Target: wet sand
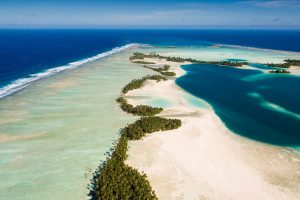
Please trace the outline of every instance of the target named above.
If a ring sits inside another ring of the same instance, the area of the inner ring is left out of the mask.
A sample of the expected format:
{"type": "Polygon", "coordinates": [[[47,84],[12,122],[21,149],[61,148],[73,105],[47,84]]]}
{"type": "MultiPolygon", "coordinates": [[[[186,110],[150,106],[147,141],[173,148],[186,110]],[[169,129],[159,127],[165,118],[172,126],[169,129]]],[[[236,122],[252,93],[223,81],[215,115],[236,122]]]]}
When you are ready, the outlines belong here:
{"type": "MultiPolygon", "coordinates": [[[[300,198],[300,155],[288,149],[261,143],[244,138],[229,131],[209,106],[205,108],[193,106],[187,99],[188,94],[178,87],[173,79],[163,82],[148,81],[141,89],[130,91],[127,95],[129,103],[136,105],[146,104],[148,98],[162,98],[172,100],[172,105],[163,111],[160,116],[181,119],[184,125],[179,129],[165,132],[159,132],[149,135],[140,141],[130,142],[129,157],[126,162],[140,171],[146,173],[149,180],[159,199],[167,200],[172,199],[231,199],[269,199],[288,200],[300,198]]],[[[168,62],[161,60],[156,60],[157,64],[171,64],[171,70],[177,72],[178,77],[184,73],[177,63],[168,62]]],[[[154,61],[152,58],[146,61],[154,61]]]]}

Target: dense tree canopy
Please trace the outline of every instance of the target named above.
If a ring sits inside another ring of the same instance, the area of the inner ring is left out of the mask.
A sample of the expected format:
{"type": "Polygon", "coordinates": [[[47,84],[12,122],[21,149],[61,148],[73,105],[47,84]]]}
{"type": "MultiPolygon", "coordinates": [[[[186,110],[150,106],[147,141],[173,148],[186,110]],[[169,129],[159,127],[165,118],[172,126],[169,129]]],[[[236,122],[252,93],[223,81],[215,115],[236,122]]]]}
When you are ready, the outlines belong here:
{"type": "Polygon", "coordinates": [[[153,116],[155,117],[143,117],[135,122],[127,126],[121,131],[123,135],[132,140],[138,140],[142,138],[144,136],[149,133],[152,133],[158,131],[163,131],[175,129],[179,128],[181,125],[181,121],[177,119],[169,119],[153,116]]]}
{"type": "Polygon", "coordinates": [[[122,89],[122,93],[124,93],[124,94],[131,90],[137,89],[141,87],[142,87],[143,83],[147,80],[155,80],[157,81],[166,80],[166,78],[162,76],[158,75],[153,75],[151,76],[147,76],[140,79],[135,79],[133,80],[122,89]]]}
{"type": "Polygon", "coordinates": [[[160,113],[163,109],[162,108],[147,106],[149,105],[139,105],[135,107],[133,105],[129,104],[128,103],[126,99],[122,97],[118,97],[120,98],[117,98],[117,102],[120,103],[120,106],[122,110],[126,112],[134,115],[145,116],[153,116],[160,113]]]}
{"type": "Polygon", "coordinates": [[[290,73],[290,72],[284,69],[281,70],[279,69],[277,70],[270,70],[269,73],[281,73],[286,74],[290,73]]]}
{"type": "Polygon", "coordinates": [[[170,67],[169,65],[165,65],[162,67],[154,67],[144,66],[144,67],[160,73],[161,75],[168,76],[176,76],[176,73],[174,72],[169,72],[170,67]]]}
{"type": "Polygon", "coordinates": [[[213,64],[227,66],[241,67],[241,66],[249,64],[247,62],[231,61],[203,61],[190,58],[175,57],[167,56],[162,56],[158,54],[148,54],[148,55],[141,53],[134,53],[134,55],[129,59],[133,60],[138,57],[139,59],[150,58],[166,59],[167,61],[183,63],[186,62],[188,62],[196,64],[213,64]],[[137,55],[139,56],[134,56],[137,55]]]}
{"type": "MultiPolygon", "coordinates": [[[[121,96],[117,100],[123,111],[136,115],[143,116],[151,116],[149,117],[143,117],[133,123],[128,125],[120,131],[120,137],[115,143],[105,162],[102,163],[94,174],[90,188],[90,195],[92,200],[156,200],[158,199],[155,193],[152,189],[148,180],[144,173],[140,173],[135,169],[124,163],[127,157],[128,145],[128,140],[137,140],[148,134],[158,131],[170,130],[178,128],[181,126],[181,121],[177,119],[169,119],[153,116],[159,113],[164,109],[160,108],[157,108],[145,105],[139,105],[135,107],[128,103],[126,99],[121,96]]],[[[157,75],[147,76],[140,79],[134,79],[122,89],[122,93],[124,94],[131,90],[140,88],[146,80],[155,80],[157,81],[166,80],[165,76],[157,75]]],[[[136,53],[134,56],[140,58],[144,55],[136,53]]],[[[164,66],[163,71],[169,70],[169,66],[164,66]]]]}
{"type": "Polygon", "coordinates": [[[128,140],[125,136],[121,136],[118,142],[112,150],[111,156],[101,165],[100,165],[96,175],[95,176],[93,182],[93,187],[90,193],[91,199],[100,200],[152,200],[157,200],[157,198],[149,183],[145,174],[141,174],[135,169],[125,164],[124,162],[127,157],[128,144],[128,140]]]}

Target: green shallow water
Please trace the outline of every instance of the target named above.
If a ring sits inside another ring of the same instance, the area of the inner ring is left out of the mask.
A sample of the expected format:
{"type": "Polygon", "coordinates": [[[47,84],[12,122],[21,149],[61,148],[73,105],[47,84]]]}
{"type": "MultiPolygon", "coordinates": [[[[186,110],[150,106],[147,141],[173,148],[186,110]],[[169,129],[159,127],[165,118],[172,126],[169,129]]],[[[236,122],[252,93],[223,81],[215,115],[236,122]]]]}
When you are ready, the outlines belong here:
{"type": "Polygon", "coordinates": [[[58,74],[52,77],[39,81],[22,91],[0,101],[0,199],[28,200],[47,199],[88,199],[88,191],[87,186],[92,174],[99,164],[99,161],[105,159],[104,153],[108,151],[114,139],[118,137],[117,133],[119,129],[135,119],[121,111],[114,100],[120,93],[121,88],[132,79],[153,73],[144,68],[129,63],[128,56],[133,52],[129,50],[86,65],[76,69],[58,74]]]}
{"type": "MultiPolygon", "coordinates": [[[[88,199],[88,191],[87,186],[94,170],[99,166],[99,161],[105,159],[104,153],[108,151],[112,143],[118,136],[117,131],[135,118],[121,111],[115,101],[122,87],[134,78],[138,78],[154,72],[134,64],[129,63],[128,58],[134,50],[129,50],[86,65],[76,69],[58,74],[49,78],[41,80],[23,90],[9,97],[0,100],[0,199],[28,200],[47,199],[53,200],[60,199],[88,199]]],[[[214,60],[227,59],[245,59],[253,62],[268,61],[279,62],[289,56],[300,56],[288,53],[213,47],[201,48],[151,48],[139,50],[147,53],[158,52],[173,56],[184,56],[199,59],[205,58],[214,60]]],[[[173,106],[172,100],[164,99],[149,99],[149,105],[167,107],[173,106]]],[[[207,104],[200,99],[188,94],[186,98],[194,106],[206,108],[207,104]]],[[[262,77],[253,76],[244,81],[251,81],[262,77]]]]}

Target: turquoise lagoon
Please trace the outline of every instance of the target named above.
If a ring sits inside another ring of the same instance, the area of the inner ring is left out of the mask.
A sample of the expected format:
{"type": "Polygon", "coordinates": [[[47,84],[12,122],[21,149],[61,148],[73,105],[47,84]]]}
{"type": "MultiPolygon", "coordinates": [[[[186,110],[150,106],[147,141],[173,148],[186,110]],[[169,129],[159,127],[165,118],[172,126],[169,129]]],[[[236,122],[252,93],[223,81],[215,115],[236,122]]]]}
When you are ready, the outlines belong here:
{"type": "MultiPolygon", "coordinates": [[[[188,73],[176,80],[176,83],[185,90],[194,95],[208,102],[227,127],[234,132],[251,139],[266,143],[295,148],[298,149],[300,145],[300,76],[288,74],[271,74],[266,72],[272,68],[258,63],[273,63],[281,62],[285,59],[289,58],[300,59],[300,53],[245,48],[237,47],[222,47],[209,47],[206,52],[203,47],[197,54],[197,49],[193,49],[189,56],[196,59],[207,60],[214,53],[216,60],[220,60],[236,59],[249,61],[251,68],[238,68],[213,65],[185,65],[181,67],[188,73]]],[[[173,56],[179,56],[188,57],[187,48],[177,52],[168,52],[167,54],[173,56]]]]}
{"type": "MultiPolygon", "coordinates": [[[[279,62],[287,58],[300,58],[299,54],[295,53],[220,46],[192,47],[169,48],[163,47],[141,48],[137,50],[128,50],[84,65],[75,69],[69,70],[41,80],[10,96],[0,99],[0,199],[28,200],[47,199],[88,199],[88,191],[87,187],[94,171],[102,160],[114,141],[118,136],[118,130],[134,120],[135,118],[121,111],[115,101],[122,87],[131,80],[154,72],[137,65],[129,63],[128,58],[134,51],[141,51],[146,53],[157,52],[166,55],[188,57],[206,60],[244,59],[250,62],[279,62]]],[[[248,106],[231,97],[244,95],[247,101],[251,102],[268,113],[261,118],[267,119],[274,114],[282,116],[274,121],[282,126],[293,125],[289,130],[296,128],[299,134],[299,90],[297,86],[299,78],[291,75],[270,77],[259,70],[248,70],[211,66],[199,66],[189,65],[184,67],[189,73],[176,81],[180,86],[187,91],[186,98],[193,106],[208,108],[206,102],[212,105],[216,112],[227,126],[238,133],[253,139],[248,133],[240,132],[240,128],[232,125],[230,119],[223,118],[223,113],[242,121],[247,117],[240,109],[236,109],[235,115],[231,115],[231,107],[223,103],[227,98],[239,107],[248,106]],[[218,92],[217,85],[223,83],[224,90],[218,92]],[[271,87],[267,80],[272,80],[276,87],[271,87]],[[215,96],[215,102],[210,99],[209,95],[215,96]],[[236,82],[226,82],[225,77],[236,82]],[[255,85],[255,91],[248,85],[255,85]],[[295,87],[284,90],[294,84],[295,87]],[[291,119],[291,121],[281,121],[284,119],[291,119]],[[279,93],[272,98],[273,93],[279,93]],[[203,72],[208,74],[203,77],[203,72]],[[198,73],[192,73],[193,69],[198,73]],[[202,83],[206,84],[204,88],[202,83]]],[[[173,107],[172,100],[152,98],[145,102],[151,105],[166,107],[173,107]]],[[[274,130],[278,125],[261,130],[274,130]]],[[[269,132],[268,137],[272,137],[273,132],[269,132]]],[[[259,141],[270,142],[262,139],[259,141]]],[[[256,115],[261,114],[257,110],[256,115]]]]}
{"type": "Polygon", "coordinates": [[[219,66],[215,65],[187,65],[182,67],[189,73],[177,80],[177,84],[194,95],[207,101],[214,109],[216,113],[226,125],[230,129],[239,134],[252,139],[267,143],[284,146],[293,147],[300,146],[300,87],[300,76],[284,75],[262,74],[262,72],[257,70],[250,70],[219,66]],[[254,77],[259,74],[261,79],[246,79],[246,77],[254,77]]]}

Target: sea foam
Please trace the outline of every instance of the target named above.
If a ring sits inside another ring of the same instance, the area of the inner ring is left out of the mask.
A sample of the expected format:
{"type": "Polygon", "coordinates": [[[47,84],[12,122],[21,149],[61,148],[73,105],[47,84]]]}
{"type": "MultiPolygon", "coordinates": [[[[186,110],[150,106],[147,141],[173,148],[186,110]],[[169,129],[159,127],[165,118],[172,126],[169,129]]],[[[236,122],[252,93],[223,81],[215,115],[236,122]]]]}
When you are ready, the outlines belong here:
{"type": "Polygon", "coordinates": [[[48,69],[43,72],[38,73],[29,75],[29,77],[23,78],[16,80],[10,84],[1,88],[0,89],[0,98],[2,98],[11,94],[28,86],[34,82],[41,79],[51,76],[58,73],[62,71],[73,69],[82,65],[86,63],[94,61],[98,59],[103,58],[122,51],[135,46],[138,46],[139,44],[132,43],[132,44],[125,45],[120,47],[113,48],[112,50],[98,54],[92,57],[84,59],[74,62],[72,62],[66,65],[48,69]]]}

